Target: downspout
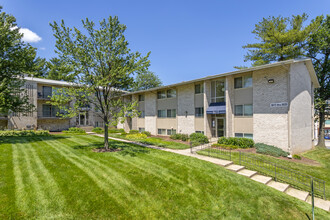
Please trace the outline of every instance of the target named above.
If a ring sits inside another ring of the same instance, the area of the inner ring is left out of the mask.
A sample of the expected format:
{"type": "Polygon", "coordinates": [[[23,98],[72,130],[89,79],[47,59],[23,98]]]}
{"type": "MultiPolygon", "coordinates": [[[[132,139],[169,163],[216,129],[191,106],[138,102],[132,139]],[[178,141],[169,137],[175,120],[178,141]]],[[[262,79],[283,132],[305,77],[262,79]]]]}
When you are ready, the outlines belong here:
{"type": "Polygon", "coordinates": [[[291,155],[292,154],[291,143],[291,94],[290,90],[291,86],[290,84],[291,80],[290,80],[292,64],[290,64],[290,68],[288,68],[288,79],[287,86],[288,102],[288,151],[291,155]]]}

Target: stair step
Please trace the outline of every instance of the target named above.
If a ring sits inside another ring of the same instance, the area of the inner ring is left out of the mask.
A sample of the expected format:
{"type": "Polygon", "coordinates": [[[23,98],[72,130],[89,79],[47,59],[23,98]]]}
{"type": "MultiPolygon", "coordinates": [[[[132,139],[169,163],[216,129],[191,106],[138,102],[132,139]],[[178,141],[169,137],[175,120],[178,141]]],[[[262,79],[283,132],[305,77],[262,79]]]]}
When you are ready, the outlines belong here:
{"type": "Polygon", "coordinates": [[[271,180],[273,181],[270,181],[267,185],[282,192],[284,192],[289,188],[289,184],[282,183],[278,182],[271,180]]]}
{"type": "MultiPolygon", "coordinates": [[[[317,207],[322,209],[326,211],[330,211],[330,201],[325,200],[318,198],[314,197],[314,205],[317,207]]],[[[306,202],[310,204],[312,203],[312,199],[311,196],[307,196],[309,197],[307,198],[306,202]]]]}
{"type": "Polygon", "coordinates": [[[287,194],[294,197],[299,199],[303,201],[306,201],[308,196],[309,196],[309,192],[304,191],[300,190],[290,187],[291,188],[289,188],[284,192],[287,194]]]}
{"type": "Polygon", "coordinates": [[[246,169],[243,169],[237,172],[239,174],[247,177],[250,178],[257,174],[257,172],[255,171],[250,170],[246,169]]]}
{"type": "Polygon", "coordinates": [[[252,175],[251,179],[264,184],[268,184],[271,180],[272,182],[272,178],[267,176],[259,175],[261,174],[257,174],[253,176],[252,175]]]}
{"type": "Polygon", "coordinates": [[[232,164],[228,166],[226,166],[226,168],[235,172],[237,172],[245,168],[246,167],[238,165],[232,164]]]}

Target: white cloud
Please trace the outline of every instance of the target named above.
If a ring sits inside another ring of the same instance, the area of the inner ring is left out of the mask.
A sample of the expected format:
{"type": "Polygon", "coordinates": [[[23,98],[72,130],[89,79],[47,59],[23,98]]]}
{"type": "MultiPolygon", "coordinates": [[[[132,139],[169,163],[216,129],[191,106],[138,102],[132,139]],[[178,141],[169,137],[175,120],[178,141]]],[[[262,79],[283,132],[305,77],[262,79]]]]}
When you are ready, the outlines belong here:
{"type": "Polygon", "coordinates": [[[42,38],[37,35],[37,34],[26,28],[21,28],[20,27],[19,32],[24,35],[23,36],[22,40],[29,43],[34,43],[38,42],[42,40],[42,38]]]}
{"type": "Polygon", "coordinates": [[[47,48],[43,47],[38,48],[41,50],[45,50],[47,48]]]}

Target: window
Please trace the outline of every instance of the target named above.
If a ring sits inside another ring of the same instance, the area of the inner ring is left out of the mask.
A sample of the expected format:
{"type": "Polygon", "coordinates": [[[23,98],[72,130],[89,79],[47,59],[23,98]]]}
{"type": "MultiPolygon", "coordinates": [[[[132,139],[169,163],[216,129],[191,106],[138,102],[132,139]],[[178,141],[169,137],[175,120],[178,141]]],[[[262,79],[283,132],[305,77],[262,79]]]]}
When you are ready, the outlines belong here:
{"type": "Polygon", "coordinates": [[[195,117],[204,117],[204,108],[202,107],[198,107],[200,108],[195,108],[195,117]]]}
{"type": "Polygon", "coordinates": [[[221,102],[225,102],[225,84],[224,80],[218,80],[216,81],[212,81],[211,84],[211,101],[212,103],[221,102]]]}
{"type": "Polygon", "coordinates": [[[234,88],[236,89],[241,88],[245,88],[252,87],[252,75],[245,75],[247,76],[239,77],[235,78],[234,81],[234,88]]]}
{"type": "Polygon", "coordinates": [[[166,116],[166,110],[158,110],[158,117],[161,118],[165,118],[166,116]]]}
{"type": "Polygon", "coordinates": [[[200,84],[196,84],[195,87],[195,94],[199,94],[204,93],[204,84],[202,83],[200,84]]]}
{"type": "Polygon", "coordinates": [[[139,101],[145,101],[145,97],[142,93],[142,95],[139,95],[138,98],[139,101]]]}
{"type": "Polygon", "coordinates": [[[140,128],[138,129],[140,133],[145,131],[145,128],[138,127],[140,128]]]}
{"type": "Polygon", "coordinates": [[[176,133],[176,129],[167,129],[167,135],[177,134],[176,133]]]}
{"type": "Polygon", "coordinates": [[[43,106],[42,104],[42,116],[45,117],[55,117],[57,116],[57,112],[59,112],[59,109],[56,107],[48,104],[44,104],[43,106]]]}
{"type": "Polygon", "coordinates": [[[249,133],[244,133],[244,138],[248,138],[253,139],[253,134],[249,133]]]}
{"type": "Polygon", "coordinates": [[[157,92],[157,97],[158,99],[162,99],[166,98],[166,94],[165,91],[161,91],[157,92]]]}
{"type": "Polygon", "coordinates": [[[43,91],[42,98],[45,98],[46,99],[51,97],[52,95],[52,87],[47,86],[43,86],[43,91]]]}
{"type": "Polygon", "coordinates": [[[204,134],[204,131],[195,131],[195,133],[199,133],[204,134]]]}
{"type": "Polygon", "coordinates": [[[235,137],[239,137],[242,138],[242,137],[246,138],[253,139],[253,134],[249,133],[235,133],[235,137]]]}
{"type": "Polygon", "coordinates": [[[137,117],[141,118],[145,118],[145,111],[139,111],[139,116],[137,117]]]}
{"type": "Polygon", "coordinates": [[[168,109],[167,112],[167,117],[170,118],[175,118],[176,116],[176,109],[168,109]]]}
{"type": "Polygon", "coordinates": [[[167,90],[167,98],[175,98],[176,96],[176,90],[174,89],[169,89],[171,90],[167,90]]]}
{"type": "Polygon", "coordinates": [[[247,105],[235,105],[235,116],[252,116],[253,114],[253,105],[249,104],[247,105]]]}
{"type": "Polygon", "coordinates": [[[158,134],[161,135],[166,135],[166,129],[158,129],[158,134]]]}
{"type": "Polygon", "coordinates": [[[235,133],[235,137],[243,137],[243,133],[235,133]]]}

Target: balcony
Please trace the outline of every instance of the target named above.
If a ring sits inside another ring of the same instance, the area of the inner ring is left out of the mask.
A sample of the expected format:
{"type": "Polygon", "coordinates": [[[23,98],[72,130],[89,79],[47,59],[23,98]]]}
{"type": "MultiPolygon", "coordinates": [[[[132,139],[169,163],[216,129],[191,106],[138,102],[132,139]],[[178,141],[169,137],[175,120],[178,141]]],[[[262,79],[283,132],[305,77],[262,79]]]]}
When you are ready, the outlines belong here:
{"type": "Polygon", "coordinates": [[[50,100],[52,95],[50,92],[50,94],[48,93],[44,93],[38,92],[38,99],[45,100],[50,100]]]}

